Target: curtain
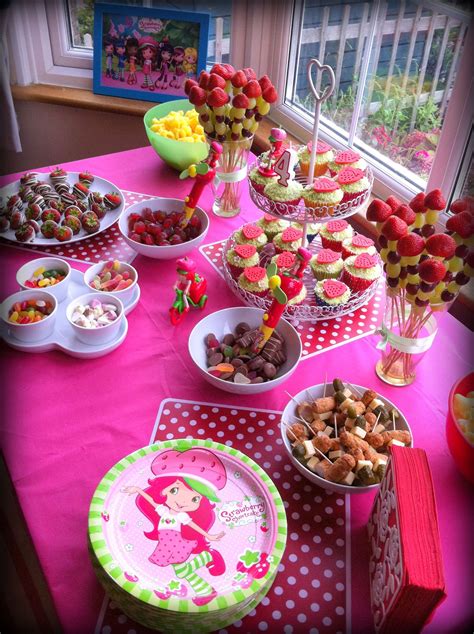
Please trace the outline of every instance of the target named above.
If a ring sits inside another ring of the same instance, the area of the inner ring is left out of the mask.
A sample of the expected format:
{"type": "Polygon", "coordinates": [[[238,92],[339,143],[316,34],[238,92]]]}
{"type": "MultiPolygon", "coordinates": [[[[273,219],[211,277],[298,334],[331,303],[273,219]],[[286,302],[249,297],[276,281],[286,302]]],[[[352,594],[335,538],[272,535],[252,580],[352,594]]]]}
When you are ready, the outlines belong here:
{"type": "Polygon", "coordinates": [[[9,3],[2,2],[0,9],[0,111],[2,115],[3,125],[1,126],[0,143],[1,149],[17,152],[21,152],[22,148],[19,133],[19,128],[11,91],[10,82],[10,71],[8,49],[6,38],[8,19],[9,3]]]}

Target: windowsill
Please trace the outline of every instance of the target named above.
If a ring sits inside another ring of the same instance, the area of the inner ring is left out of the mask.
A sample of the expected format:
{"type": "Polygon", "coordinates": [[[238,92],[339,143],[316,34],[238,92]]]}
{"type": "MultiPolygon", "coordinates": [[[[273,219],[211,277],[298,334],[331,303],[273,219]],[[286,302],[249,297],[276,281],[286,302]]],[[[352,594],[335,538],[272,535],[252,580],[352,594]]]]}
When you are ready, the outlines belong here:
{"type": "MultiPolygon", "coordinates": [[[[122,98],[97,95],[88,90],[73,88],[65,88],[51,85],[36,84],[27,86],[12,86],[12,92],[14,100],[40,102],[112,113],[143,117],[147,110],[156,104],[149,102],[122,98]]],[[[451,308],[450,313],[472,330],[473,326],[474,300],[474,286],[471,282],[468,286],[461,290],[458,299],[451,308]]],[[[268,140],[270,130],[274,125],[270,120],[266,119],[260,122],[259,129],[254,139],[253,150],[257,155],[270,148],[268,140]]],[[[363,213],[358,213],[351,217],[357,229],[371,238],[376,238],[375,226],[368,221],[363,213]]],[[[297,138],[288,133],[288,139],[295,144],[301,143],[297,138]]]]}

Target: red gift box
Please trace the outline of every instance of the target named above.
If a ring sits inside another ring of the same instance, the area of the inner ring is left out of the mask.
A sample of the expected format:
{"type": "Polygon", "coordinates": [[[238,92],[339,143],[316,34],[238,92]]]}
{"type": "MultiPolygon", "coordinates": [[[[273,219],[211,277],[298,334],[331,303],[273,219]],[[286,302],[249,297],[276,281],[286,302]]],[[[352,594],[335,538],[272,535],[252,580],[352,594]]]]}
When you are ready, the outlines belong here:
{"type": "Polygon", "coordinates": [[[402,632],[406,634],[420,632],[440,603],[446,596],[435,496],[431,474],[425,450],[394,446],[391,450],[391,455],[385,476],[375,499],[368,526],[371,549],[370,566],[371,604],[376,632],[385,633],[402,632]]]}

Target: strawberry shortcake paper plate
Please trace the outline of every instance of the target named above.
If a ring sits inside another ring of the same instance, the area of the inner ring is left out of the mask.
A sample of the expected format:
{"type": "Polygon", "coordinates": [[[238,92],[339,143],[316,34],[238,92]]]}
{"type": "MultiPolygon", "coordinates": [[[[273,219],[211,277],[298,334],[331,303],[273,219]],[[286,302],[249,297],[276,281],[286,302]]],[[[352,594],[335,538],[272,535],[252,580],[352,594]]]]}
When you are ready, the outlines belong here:
{"type": "Polygon", "coordinates": [[[237,613],[253,608],[270,588],[285,548],[287,527],[284,506],[276,487],[266,473],[252,460],[233,448],[206,440],[183,439],[164,441],[139,450],[120,461],[104,476],[93,497],[89,515],[89,542],[94,565],[99,578],[109,593],[132,618],[152,628],[156,617],[156,627],[164,631],[179,627],[193,631],[211,631],[225,622],[232,623],[237,613]]]}

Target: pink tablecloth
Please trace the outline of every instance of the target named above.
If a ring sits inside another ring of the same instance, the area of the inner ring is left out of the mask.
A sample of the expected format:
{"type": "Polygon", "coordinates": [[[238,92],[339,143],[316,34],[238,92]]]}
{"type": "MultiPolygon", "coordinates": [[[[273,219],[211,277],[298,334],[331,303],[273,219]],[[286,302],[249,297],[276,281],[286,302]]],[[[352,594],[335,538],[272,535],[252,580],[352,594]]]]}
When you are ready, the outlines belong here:
{"type": "MultiPolygon", "coordinates": [[[[193,312],[176,332],[169,324],[167,310],[173,296],[171,288],[175,278],[174,264],[138,257],[133,262],[139,272],[142,295],[138,307],[129,316],[129,333],[121,348],[101,359],[78,361],[58,352],[30,356],[1,347],[9,372],[4,374],[5,414],[1,427],[2,448],[65,633],[93,632],[103,595],[88,560],[86,541],[87,512],[91,496],[102,475],[120,458],[147,443],[160,402],[167,397],[277,409],[284,408],[288,398],[282,388],[255,398],[238,398],[211,388],[192,369],[187,351],[187,335],[202,315],[193,312]]],[[[473,491],[458,473],[445,445],[444,425],[448,392],[454,381],[470,370],[468,351],[473,342],[471,333],[449,315],[428,356],[420,366],[416,382],[408,388],[391,388],[378,380],[373,370],[378,355],[372,335],[305,361],[283,388],[293,393],[324,380],[325,373],[377,389],[403,410],[413,429],[416,446],[426,448],[435,480],[448,596],[425,631],[434,633],[465,632],[472,623],[472,519],[469,515],[473,491]]],[[[178,180],[175,172],[161,163],[150,147],[66,164],[68,171],[84,169],[115,182],[120,188],[162,196],[183,197],[190,184],[178,180]]],[[[352,564],[352,632],[371,632],[372,626],[369,604],[366,524],[372,500],[370,494],[351,498],[352,564]]],[[[200,270],[210,281],[210,298],[205,313],[238,303],[223,281],[201,254],[194,252],[200,270]]],[[[242,213],[235,219],[212,218],[207,242],[223,239],[234,227],[257,216],[257,211],[245,194],[242,213]]],[[[15,270],[32,256],[24,251],[5,249],[2,258],[2,296],[15,291],[15,270]]],[[[295,624],[294,632],[306,632],[312,627],[295,624]]],[[[211,199],[207,191],[202,204],[209,211],[211,199]]],[[[1,179],[1,185],[16,179],[14,175],[1,179]]]]}

